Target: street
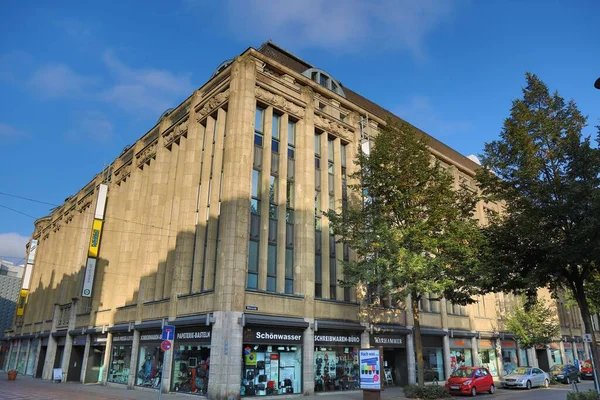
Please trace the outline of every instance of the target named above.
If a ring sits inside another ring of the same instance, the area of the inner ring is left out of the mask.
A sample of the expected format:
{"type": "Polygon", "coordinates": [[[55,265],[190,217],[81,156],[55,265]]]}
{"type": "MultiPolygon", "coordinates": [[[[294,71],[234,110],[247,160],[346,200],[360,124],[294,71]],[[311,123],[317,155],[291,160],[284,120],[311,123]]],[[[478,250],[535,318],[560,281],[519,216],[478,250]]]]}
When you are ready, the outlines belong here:
{"type": "MultiPolygon", "coordinates": [[[[139,390],[127,390],[123,388],[105,387],[98,385],[87,385],[76,383],[67,383],[55,384],[49,381],[44,381],[25,376],[19,376],[16,381],[8,381],[5,373],[0,373],[0,399],[7,400],[75,400],[79,399],[94,400],[125,399],[129,400],[148,399],[158,399],[158,393],[139,390]]],[[[512,389],[511,390],[499,389],[494,395],[482,394],[476,396],[482,399],[497,400],[511,399],[538,400],[565,400],[567,392],[571,390],[571,386],[565,385],[558,385],[545,389],[541,388],[528,391],[512,389]]],[[[315,399],[320,398],[324,400],[362,400],[362,393],[358,391],[340,392],[309,396],[271,396],[269,397],[315,399]]],[[[382,392],[381,400],[397,400],[405,398],[401,388],[388,388],[382,392]]],[[[178,394],[163,395],[164,400],[190,400],[194,396],[178,394]]],[[[592,381],[585,381],[578,385],[580,391],[590,390],[594,387],[592,381]]]]}

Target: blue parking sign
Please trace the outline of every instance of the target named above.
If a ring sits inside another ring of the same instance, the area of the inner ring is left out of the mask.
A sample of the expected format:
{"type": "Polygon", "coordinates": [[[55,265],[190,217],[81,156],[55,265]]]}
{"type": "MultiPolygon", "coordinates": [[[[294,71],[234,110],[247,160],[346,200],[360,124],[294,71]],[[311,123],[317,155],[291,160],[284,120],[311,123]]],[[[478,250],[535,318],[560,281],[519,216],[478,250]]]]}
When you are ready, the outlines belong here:
{"type": "Polygon", "coordinates": [[[172,341],[174,340],[175,326],[168,325],[164,325],[163,327],[162,334],[162,340],[167,340],[172,341]]]}

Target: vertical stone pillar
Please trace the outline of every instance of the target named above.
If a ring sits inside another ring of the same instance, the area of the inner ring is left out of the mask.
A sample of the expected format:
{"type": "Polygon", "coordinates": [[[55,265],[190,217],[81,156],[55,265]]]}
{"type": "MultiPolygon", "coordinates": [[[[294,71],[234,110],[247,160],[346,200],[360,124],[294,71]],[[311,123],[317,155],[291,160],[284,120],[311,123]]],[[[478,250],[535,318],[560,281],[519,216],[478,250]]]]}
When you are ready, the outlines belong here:
{"type": "Polygon", "coordinates": [[[13,344],[14,340],[10,340],[10,345],[8,353],[8,355],[5,359],[3,369],[7,371],[9,370],[10,366],[10,361],[12,354],[13,344]]]}
{"type": "Polygon", "coordinates": [[[527,351],[529,362],[530,365],[534,367],[539,367],[539,363],[537,357],[536,352],[534,348],[528,348],[527,351]]]}
{"type": "Polygon", "coordinates": [[[20,355],[20,350],[22,345],[22,341],[24,340],[19,340],[17,346],[17,350],[15,354],[15,358],[14,369],[17,370],[18,370],[18,366],[20,355]]]}
{"type": "Polygon", "coordinates": [[[472,339],[471,337],[471,348],[473,364],[475,366],[479,366],[480,362],[479,363],[478,345],[478,341],[477,337],[473,337],[472,339]]]}
{"type": "Polygon", "coordinates": [[[564,342],[561,340],[559,343],[559,347],[562,360],[563,365],[564,364],[568,363],[567,357],[566,356],[566,352],[564,346],[564,342]]]}
{"type": "Polygon", "coordinates": [[[546,355],[548,360],[548,364],[550,368],[555,364],[552,358],[551,349],[548,347],[546,347],[546,355]]]}
{"type": "MultiPolygon", "coordinates": [[[[242,363],[243,328],[240,322],[244,305],[248,255],[250,212],[251,180],[253,157],[253,129],[256,105],[256,64],[253,58],[247,56],[238,58],[231,64],[231,78],[226,131],[226,146],[223,162],[223,184],[219,230],[220,241],[217,254],[217,265],[214,298],[214,309],[221,310],[214,313],[215,321],[212,330],[212,338],[210,355],[211,359],[208,393],[209,399],[238,399],[240,391],[242,363]]],[[[268,239],[261,236],[261,242],[268,239]]],[[[268,202],[268,198],[261,200],[268,202]]]]}
{"type": "Polygon", "coordinates": [[[102,375],[100,380],[102,385],[107,385],[108,374],[110,367],[109,363],[111,358],[112,348],[112,338],[113,334],[109,332],[107,335],[107,339],[106,344],[104,356],[103,365],[102,375]]]}
{"type": "Polygon", "coordinates": [[[443,347],[444,369],[444,380],[447,380],[447,378],[451,373],[452,371],[450,359],[450,340],[449,335],[445,335],[444,337],[443,335],[443,347]]]}
{"type": "Polygon", "coordinates": [[[369,348],[371,347],[370,342],[370,334],[369,330],[366,330],[361,333],[361,347],[364,348],[369,348]]]}
{"type": "Polygon", "coordinates": [[[408,383],[412,385],[417,383],[416,374],[416,359],[414,345],[414,337],[412,333],[406,334],[406,349],[407,355],[408,377],[408,383]]]}
{"type": "Polygon", "coordinates": [[[58,321],[60,310],[59,304],[55,304],[54,307],[53,320],[49,337],[45,360],[42,375],[42,379],[51,380],[53,376],[53,371],[54,361],[56,356],[57,346],[57,341],[52,335],[57,329],[58,321]]]}
{"type": "Polygon", "coordinates": [[[71,357],[73,337],[68,333],[75,328],[76,322],[76,317],[77,309],[76,305],[78,300],[74,299],[71,305],[70,310],[69,321],[68,325],[67,334],[65,338],[65,344],[63,357],[61,365],[63,372],[62,382],[66,382],[70,363],[71,361],[71,357]]]}
{"type": "Polygon", "coordinates": [[[91,335],[87,334],[86,336],[86,340],[82,362],[82,365],[80,377],[80,381],[81,383],[85,383],[85,378],[87,370],[88,365],[88,361],[91,344],[91,335]]]}
{"type": "Polygon", "coordinates": [[[140,338],[140,331],[134,330],[132,349],[130,364],[129,368],[130,368],[127,387],[129,389],[134,389],[135,383],[137,372],[137,364],[139,352],[140,338]]]}
{"type": "Polygon", "coordinates": [[[171,384],[172,371],[173,359],[173,349],[166,351],[163,355],[163,366],[162,379],[161,383],[162,383],[161,389],[162,393],[169,393],[170,388],[171,384]]]}
{"type": "Polygon", "coordinates": [[[312,318],[304,318],[309,323],[309,327],[305,329],[303,336],[303,363],[302,367],[303,375],[303,394],[306,396],[314,394],[315,385],[314,383],[315,379],[314,370],[314,336],[315,334],[313,326],[315,320],[312,318]]]}
{"type": "Polygon", "coordinates": [[[27,351],[25,355],[25,367],[23,373],[23,375],[26,375],[28,360],[31,352],[32,340],[27,339],[28,343],[27,351]]]}
{"type": "Polygon", "coordinates": [[[495,345],[495,346],[494,350],[496,354],[496,357],[498,372],[499,377],[502,378],[504,374],[503,368],[503,364],[501,346],[501,342],[499,338],[494,341],[495,345]]]}

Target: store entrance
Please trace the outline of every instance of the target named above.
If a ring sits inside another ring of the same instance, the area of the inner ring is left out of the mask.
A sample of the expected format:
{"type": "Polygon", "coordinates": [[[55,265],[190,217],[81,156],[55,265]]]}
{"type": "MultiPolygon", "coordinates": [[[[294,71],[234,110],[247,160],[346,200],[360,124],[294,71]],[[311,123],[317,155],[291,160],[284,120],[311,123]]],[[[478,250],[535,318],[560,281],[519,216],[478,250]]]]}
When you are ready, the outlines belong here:
{"type": "Polygon", "coordinates": [[[384,349],[383,359],[384,361],[384,381],[385,385],[402,386],[408,385],[408,373],[407,354],[405,348],[395,348],[393,349],[384,349]]]}
{"type": "Polygon", "coordinates": [[[80,381],[85,347],[83,346],[73,346],[71,352],[71,356],[68,368],[67,375],[67,381],[76,382],[80,381]]]}
{"type": "Polygon", "coordinates": [[[105,347],[104,346],[100,347],[91,347],[89,352],[88,361],[86,372],[84,379],[84,383],[96,383],[101,381],[102,372],[105,353],[105,347]]]}
{"type": "Polygon", "coordinates": [[[47,350],[47,346],[42,346],[40,350],[40,353],[37,365],[35,377],[37,378],[41,378],[42,376],[43,371],[46,357],[47,350]]]}
{"type": "Polygon", "coordinates": [[[536,354],[538,361],[538,365],[540,369],[547,372],[551,369],[550,368],[547,351],[546,349],[536,349],[536,354]]]}

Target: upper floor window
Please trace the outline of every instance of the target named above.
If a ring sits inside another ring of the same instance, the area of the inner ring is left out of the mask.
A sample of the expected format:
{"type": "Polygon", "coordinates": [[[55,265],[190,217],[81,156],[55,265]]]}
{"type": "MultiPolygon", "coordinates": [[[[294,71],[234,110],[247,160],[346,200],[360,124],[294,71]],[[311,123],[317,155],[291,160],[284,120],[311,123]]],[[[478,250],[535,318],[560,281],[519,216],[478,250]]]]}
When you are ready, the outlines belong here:
{"type": "Polygon", "coordinates": [[[341,85],[338,81],[337,81],[330,75],[324,71],[317,68],[311,68],[304,72],[303,75],[318,83],[322,86],[330,90],[343,97],[346,97],[341,85]]]}

